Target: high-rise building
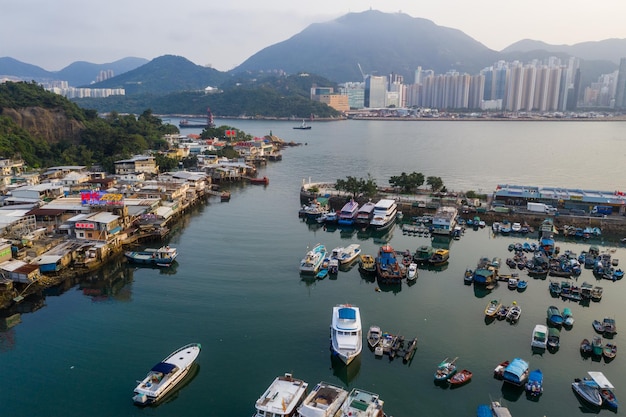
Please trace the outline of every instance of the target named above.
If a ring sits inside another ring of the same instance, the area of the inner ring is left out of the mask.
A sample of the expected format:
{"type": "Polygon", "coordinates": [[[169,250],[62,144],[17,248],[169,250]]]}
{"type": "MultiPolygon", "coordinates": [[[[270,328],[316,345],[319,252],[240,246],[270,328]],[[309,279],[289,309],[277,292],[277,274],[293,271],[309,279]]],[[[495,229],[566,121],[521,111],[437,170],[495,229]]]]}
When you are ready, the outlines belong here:
{"type": "Polygon", "coordinates": [[[626,58],[621,58],[618,73],[616,89],[615,105],[615,109],[619,109],[621,110],[626,109],[626,58]]]}
{"type": "Polygon", "coordinates": [[[365,82],[365,88],[364,107],[369,108],[382,108],[386,107],[387,89],[387,76],[377,76],[367,75],[365,82]]]}

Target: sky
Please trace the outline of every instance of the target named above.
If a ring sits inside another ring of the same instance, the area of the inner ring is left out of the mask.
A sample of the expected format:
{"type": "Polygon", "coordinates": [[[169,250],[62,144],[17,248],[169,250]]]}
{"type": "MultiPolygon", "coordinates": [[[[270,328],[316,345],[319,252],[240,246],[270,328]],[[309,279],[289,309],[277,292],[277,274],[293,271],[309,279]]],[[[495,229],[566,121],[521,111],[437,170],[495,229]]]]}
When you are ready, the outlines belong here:
{"type": "Polygon", "coordinates": [[[348,13],[357,13],[371,9],[389,13],[404,13],[414,17],[428,19],[438,25],[458,29],[488,47],[498,51],[522,39],[540,40],[550,44],[571,44],[614,38],[626,38],[626,0],[526,0],[522,2],[495,0],[457,0],[435,1],[400,0],[321,0],[309,1],[287,0],[228,0],[224,1],[164,0],[109,0],[97,2],[86,0],[1,0],[0,57],[9,57],[53,71],[57,71],[76,61],[104,64],[128,57],[151,59],[168,54],[182,56],[199,65],[209,66],[227,72],[264,48],[288,39],[312,24],[331,21],[348,13]]]}

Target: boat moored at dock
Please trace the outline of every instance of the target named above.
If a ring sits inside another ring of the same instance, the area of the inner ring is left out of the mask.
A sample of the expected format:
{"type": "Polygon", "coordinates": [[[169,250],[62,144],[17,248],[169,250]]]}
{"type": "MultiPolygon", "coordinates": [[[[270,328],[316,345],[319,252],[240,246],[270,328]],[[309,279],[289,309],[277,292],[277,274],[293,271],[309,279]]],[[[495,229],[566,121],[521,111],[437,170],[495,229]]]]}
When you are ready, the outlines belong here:
{"type": "Polygon", "coordinates": [[[373,211],[373,215],[372,219],[370,223],[371,228],[378,230],[383,230],[391,226],[395,222],[397,214],[397,204],[395,200],[387,199],[381,199],[376,203],[373,211]]]}
{"type": "Polygon", "coordinates": [[[252,417],[265,417],[271,415],[278,417],[293,417],[297,411],[297,407],[302,403],[307,393],[308,383],[299,379],[293,378],[292,374],[286,373],[285,375],[277,377],[267,389],[257,400],[255,404],[256,412],[252,417]]]}
{"type": "Polygon", "coordinates": [[[312,392],[308,395],[298,409],[296,416],[299,417],[334,417],[348,397],[348,392],[340,387],[322,381],[316,385],[312,392]]]}
{"type": "Polygon", "coordinates": [[[335,415],[337,417],[380,417],[384,416],[383,409],[384,401],[379,399],[379,395],[370,392],[355,388],[349,393],[348,397],[344,402],[341,408],[341,412],[335,415]]]}

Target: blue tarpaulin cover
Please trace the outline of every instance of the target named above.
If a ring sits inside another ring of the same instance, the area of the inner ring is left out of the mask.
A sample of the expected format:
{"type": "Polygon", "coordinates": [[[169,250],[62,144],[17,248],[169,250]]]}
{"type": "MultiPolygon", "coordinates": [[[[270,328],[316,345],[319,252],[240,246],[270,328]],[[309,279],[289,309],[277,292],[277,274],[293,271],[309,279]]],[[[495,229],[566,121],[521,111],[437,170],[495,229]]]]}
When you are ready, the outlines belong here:
{"type": "Polygon", "coordinates": [[[170,373],[175,367],[176,369],[176,365],[164,362],[159,362],[161,363],[156,364],[151,370],[155,372],[160,372],[164,374],[170,373]]]}
{"type": "Polygon", "coordinates": [[[340,308],[339,311],[339,318],[342,319],[348,319],[352,320],[356,319],[356,313],[354,309],[352,308],[340,308]]]}
{"type": "Polygon", "coordinates": [[[520,384],[525,373],[528,369],[528,363],[520,358],[515,358],[505,369],[503,376],[504,379],[508,381],[516,384],[520,384]]]}

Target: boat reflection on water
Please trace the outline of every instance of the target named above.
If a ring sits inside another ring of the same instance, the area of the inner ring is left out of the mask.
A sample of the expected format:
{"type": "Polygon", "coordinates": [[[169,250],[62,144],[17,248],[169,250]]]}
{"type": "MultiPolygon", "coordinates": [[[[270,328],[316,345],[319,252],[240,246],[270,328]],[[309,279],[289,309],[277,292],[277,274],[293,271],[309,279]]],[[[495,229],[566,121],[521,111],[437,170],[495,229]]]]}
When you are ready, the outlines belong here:
{"type": "Polygon", "coordinates": [[[343,362],[335,355],[331,354],[331,364],[333,375],[342,381],[345,385],[345,386],[349,387],[351,382],[356,378],[360,371],[361,365],[361,353],[357,356],[347,365],[343,362]]]}
{"type": "Polygon", "coordinates": [[[518,401],[525,392],[525,385],[517,386],[507,382],[503,382],[501,389],[502,394],[502,398],[511,403],[518,401]]]}
{"type": "Polygon", "coordinates": [[[158,269],[161,275],[174,275],[177,273],[177,269],[179,265],[177,261],[175,260],[167,266],[163,265],[163,266],[155,264],[146,264],[126,263],[126,268],[131,271],[130,273],[132,277],[132,271],[139,269],[158,269]]]}

